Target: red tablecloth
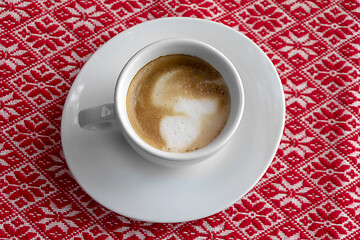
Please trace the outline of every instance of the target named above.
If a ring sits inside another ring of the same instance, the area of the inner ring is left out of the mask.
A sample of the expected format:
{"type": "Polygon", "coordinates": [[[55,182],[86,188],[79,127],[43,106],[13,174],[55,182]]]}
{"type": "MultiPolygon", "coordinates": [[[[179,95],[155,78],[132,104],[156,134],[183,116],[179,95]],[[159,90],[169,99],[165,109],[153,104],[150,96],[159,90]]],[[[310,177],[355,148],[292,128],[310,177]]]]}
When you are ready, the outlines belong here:
{"type": "Polygon", "coordinates": [[[360,79],[360,2],[356,0],[329,1],[311,0],[259,0],[169,0],[163,1],[73,0],[45,0],[39,1],[23,0],[2,0],[0,4],[0,128],[0,239],[7,239],[198,239],[360,239],[360,79]],[[282,81],[286,99],[286,124],[282,141],[270,168],[256,187],[231,207],[211,217],[191,222],[175,224],[157,224],[135,221],[116,214],[104,208],[89,197],[72,178],[64,160],[60,140],[60,124],[63,105],[72,83],[83,65],[96,50],[113,36],[130,27],[148,20],[170,16],[203,18],[223,23],[245,34],[260,46],[274,63],[282,81]]]}

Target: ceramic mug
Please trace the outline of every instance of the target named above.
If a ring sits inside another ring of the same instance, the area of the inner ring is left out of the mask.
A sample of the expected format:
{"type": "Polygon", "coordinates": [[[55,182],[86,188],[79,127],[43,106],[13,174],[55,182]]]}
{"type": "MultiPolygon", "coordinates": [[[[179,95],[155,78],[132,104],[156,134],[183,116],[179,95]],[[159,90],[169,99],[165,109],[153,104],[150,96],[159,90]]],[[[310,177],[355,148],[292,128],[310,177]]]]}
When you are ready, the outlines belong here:
{"type": "Polygon", "coordinates": [[[228,142],[237,129],[241,119],[244,107],[244,95],[243,88],[240,77],[236,69],[229,59],[217,49],[206,43],[192,39],[174,38],[157,41],[146,46],[133,55],[124,66],[118,77],[115,89],[114,103],[107,104],[83,110],[79,112],[79,125],[85,129],[94,129],[98,130],[119,128],[131,147],[143,157],[157,164],[168,166],[183,166],[190,165],[201,162],[217,152],[228,142]],[[204,147],[191,152],[182,153],[178,153],[163,151],[152,146],[147,143],[136,133],[131,124],[126,109],[126,102],[127,92],[131,82],[138,71],[149,62],[162,56],[173,54],[183,54],[197,57],[205,61],[214,67],[222,76],[226,82],[229,90],[231,101],[231,107],[228,120],[224,128],[221,132],[214,140],[204,147]]]}

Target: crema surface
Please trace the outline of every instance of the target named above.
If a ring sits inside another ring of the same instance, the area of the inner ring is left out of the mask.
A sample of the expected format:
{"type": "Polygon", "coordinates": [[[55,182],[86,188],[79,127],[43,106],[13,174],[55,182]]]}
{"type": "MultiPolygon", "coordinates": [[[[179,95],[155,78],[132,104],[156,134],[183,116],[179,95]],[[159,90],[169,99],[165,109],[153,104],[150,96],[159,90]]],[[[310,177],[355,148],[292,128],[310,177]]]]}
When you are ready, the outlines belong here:
{"type": "Polygon", "coordinates": [[[229,116],[231,103],[229,91],[226,83],[219,72],[209,64],[198,58],[187,55],[168,55],[157,58],[146,65],[136,74],[131,83],[127,95],[127,112],[131,123],[136,132],[144,141],[157,148],[165,151],[174,152],[187,152],[196,150],[205,146],[219,135],[226,124],[229,116]]]}

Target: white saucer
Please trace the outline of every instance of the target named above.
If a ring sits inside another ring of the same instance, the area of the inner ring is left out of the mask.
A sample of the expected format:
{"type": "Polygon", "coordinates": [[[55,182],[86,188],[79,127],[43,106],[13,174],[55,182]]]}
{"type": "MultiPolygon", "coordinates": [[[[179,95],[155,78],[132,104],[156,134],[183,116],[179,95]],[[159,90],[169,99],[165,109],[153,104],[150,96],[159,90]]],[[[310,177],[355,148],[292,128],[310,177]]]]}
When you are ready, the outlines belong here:
{"type": "Polygon", "coordinates": [[[274,156],[281,138],[285,117],[284,97],[280,80],[274,67],[263,51],[244,35],[224,25],[203,20],[186,18],[167,18],[146,22],[126,30],[109,41],[92,56],[79,73],[69,93],[63,112],[61,132],[63,148],[67,163],[75,179],[90,196],[102,205],[115,212],[135,219],[156,222],[174,222],[187,221],[205,217],[221,211],[235,202],[253,187],[265,172],[274,156]],[[94,106],[113,102],[114,88],[117,76],[127,60],[138,50],[151,42],[169,37],[178,37],[193,38],[206,42],[222,51],[234,64],[242,78],[245,95],[245,106],[242,120],[239,128],[231,140],[220,152],[203,163],[188,168],[168,168],[155,165],[143,159],[132,150],[119,132],[96,132],[84,130],[79,127],[77,118],[79,110],[94,106]]]}

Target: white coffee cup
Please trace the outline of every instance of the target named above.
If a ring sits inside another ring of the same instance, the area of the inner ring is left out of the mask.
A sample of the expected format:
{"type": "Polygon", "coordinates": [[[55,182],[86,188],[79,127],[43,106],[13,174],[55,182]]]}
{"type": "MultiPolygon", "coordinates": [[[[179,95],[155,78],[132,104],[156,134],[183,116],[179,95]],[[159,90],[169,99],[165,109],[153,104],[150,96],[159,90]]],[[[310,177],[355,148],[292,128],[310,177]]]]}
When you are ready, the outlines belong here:
{"type": "Polygon", "coordinates": [[[157,164],[168,166],[186,166],[201,162],[217,152],[228,142],[237,129],[241,119],[244,107],[244,95],[243,88],[240,77],[236,69],[229,59],[218,50],[208,44],[194,39],[173,38],[161,40],[150,44],[140,50],[131,57],[120,72],[115,89],[114,103],[107,104],[83,110],[79,112],[79,125],[85,129],[93,129],[98,130],[119,128],[126,139],[133,149],[145,158],[157,164]],[[231,107],[228,120],[224,128],[221,132],[211,143],[200,149],[191,152],[181,153],[175,153],[160,150],[148,144],[136,133],[131,124],[127,113],[126,104],[127,91],[132,80],[137,72],[144,66],[151,61],[159,57],[173,54],[183,54],[197,57],[205,61],[214,67],[222,76],[226,82],[229,90],[231,101],[231,107]]]}

